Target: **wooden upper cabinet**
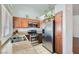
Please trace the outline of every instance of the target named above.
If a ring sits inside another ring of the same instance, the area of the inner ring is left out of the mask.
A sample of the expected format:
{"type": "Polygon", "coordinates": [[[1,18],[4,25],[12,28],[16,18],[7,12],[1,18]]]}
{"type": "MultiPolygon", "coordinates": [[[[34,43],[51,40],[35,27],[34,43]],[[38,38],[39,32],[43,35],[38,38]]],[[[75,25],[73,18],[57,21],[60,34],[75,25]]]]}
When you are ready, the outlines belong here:
{"type": "Polygon", "coordinates": [[[38,28],[40,28],[40,20],[35,20],[32,22],[36,23],[38,28]]]}
{"type": "Polygon", "coordinates": [[[42,21],[40,20],[38,20],[38,26],[40,29],[41,24],[42,26],[42,21]]]}
{"type": "Polygon", "coordinates": [[[29,27],[29,23],[33,22],[33,23],[37,24],[38,29],[40,26],[40,20],[34,20],[27,18],[14,17],[13,18],[13,27],[16,28],[25,28],[29,27]]]}
{"type": "Polygon", "coordinates": [[[39,29],[42,23],[42,21],[40,20],[35,21],[37,22],[38,27],[39,29]]]}
{"type": "Polygon", "coordinates": [[[35,27],[40,28],[40,20],[35,20],[29,19],[29,23],[32,23],[38,26],[35,27]]]}
{"type": "Polygon", "coordinates": [[[24,18],[17,17],[13,17],[13,24],[14,28],[24,28],[28,27],[28,19],[24,18]]]}
{"type": "Polygon", "coordinates": [[[21,27],[24,28],[28,27],[28,19],[23,18],[21,21],[21,27]]]}
{"type": "Polygon", "coordinates": [[[13,17],[13,27],[16,28],[20,28],[21,26],[21,19],[17,17],[13,17]]]}
{"type": "Polygon", "coordinates": [[[27,17],[28,23],[32,22],[32,19],[28,19],[27,17]]]}

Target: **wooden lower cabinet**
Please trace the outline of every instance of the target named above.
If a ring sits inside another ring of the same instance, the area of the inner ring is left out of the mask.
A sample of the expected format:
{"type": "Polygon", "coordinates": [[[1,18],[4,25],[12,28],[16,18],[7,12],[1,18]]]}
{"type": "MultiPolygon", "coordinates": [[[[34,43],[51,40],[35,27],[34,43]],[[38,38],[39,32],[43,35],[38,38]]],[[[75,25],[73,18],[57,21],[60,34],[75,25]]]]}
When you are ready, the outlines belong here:
{"type": "Polygon", "coordinates": [[[42,34],[43,33],[38,34],[37,38],[38,42],[38,43],[42,43],[42,37],[43,39],[42,34]]]}
{"type": "Polygon", "coordinates": [[[75,54],[79,54],[79,38],[78,37],[74,37],[73,40],[73,53],[75,54]]]}

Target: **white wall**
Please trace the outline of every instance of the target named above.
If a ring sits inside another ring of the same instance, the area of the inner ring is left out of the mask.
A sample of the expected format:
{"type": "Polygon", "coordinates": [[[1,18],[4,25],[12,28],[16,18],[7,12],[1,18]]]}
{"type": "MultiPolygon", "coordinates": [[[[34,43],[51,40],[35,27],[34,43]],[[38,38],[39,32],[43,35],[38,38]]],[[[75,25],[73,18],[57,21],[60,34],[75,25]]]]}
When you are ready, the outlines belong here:
{"type": "Polygon", "coordinates": [[[14,30],[14,31],[17,30],[20,32],[26,32],[26,33],[31,30],[36,30],[38,34],[39,33],[42,33],[42,28],[17,28],[15,29],[14,30]]]}
{"type": "Polygon", "coordinates": [[[14,10],[14,14],[13,15],[17,17],[21,17],[26,18],[26,15],[30,15],[29,18],[31,18],[35,19],[36,17],[37,15],[38,17],[38,12],[37,14],[35,10],[28,10],[24,9],[20,10],[21,9],[17,10],[14,10]]]}
{"type": "Polygon", "coordinates": [[[8,54],[9,52],[9,54],[12,53],[12,45],[10,40],[6,43],[8,44],[3,45],[9,38],[12,34],[13,30],[13,28],[12,15],[11,14],[4,5],[1,5],[0,10],[0,37],[1,35],[0,39],[0,43],[1,41],[0,45],[3,46],[1,45],[5,46],[1,48],[0,53],[3,54],[1,53],[5,54],[4,53],[8,54]],[[6,25],[5,21],[6,19],[10,21],[8,21],[9,23],[8,22],[10,32],[8,35],[4,37],[3,35],[4,31],[5,30],[8,28],[7,26],[6,29],[4,29],[4,23],[6,25]],[[6,17],[5,18],[5,16],[6,16],[6,17]]]}
{"type": "Polygon", "coordinates": [[[73,18],[74,23],[73,24],[74,28],[73,26],[74,37],[79,37],[79,15],[74,15],[73,18]]]}
{"type": "Polygon", "coordinates": [[[79,39],[79,4],[74,4],[73,7],[73,23],[74,21],[73,26],[73,30],[74,34],[73,32],[73,37],[78,37],[79,39]]]}
{"type": "Polygon", "coordinates": [[[65,9],[66,13],[66,18],[65,16],[66,20],[65,18],[66,22],[66,25],[65,23],[66,27],[66,32],[65,30],[66,35],[65,38],[67,38],[63,41],[67,43],[63,44],[67,47],[65,49],[66,51],[64,52],[69,53],[73,53],[73,6],[71,5],[66,5],[66,11],[65,9]]]}
{"type": "MultiPolygon", "coordinates": [[[[1,18],[1,4],[0,7],[0,47],[1,45],[1,24],[2,26],[1,21],[2,23],[1,18]]],[[[1,54],[1,50],[0,48],[0,52],[1,54]]]]}
{"type": "MultiPolygon", "coordinates": [[[[49,10],[48,11],[49,5],[49,4],[14,4],[14,9],[13,13],[14,11],[14,16],[23,17],[25,17],[27,13],[27,16],[28,14],[30,18],[34,18],[35,20],[35,17],[39,17],[43,15],[48,12],[49,10]],[[47,12],[45,12],[46,10],[47,12]]],[[[53,8],[55,4],[50,4],[51,9],[52,8],[53,8]]]]}
{"type": "Polygon", "coordinates": [[[2,28],[1,24],[2,26],[1,14],[1,4],[0,7],[0,39],[1,37],[1,26],[2,28]]]}
{"type": "Polygon", "coordinates": [[[0,37],[1,41],[0,39],[1,43],[2,45],[12,34],[13,30],[12,26],[13,28],[12,16],[9,12],[5,7],[4,5],[1,5],[1,29],[0,27],[1,31],[1,39],[0,37]],[[7,16],[9,20],[10,23],[9,24],[10,28],[9,26],[10,32],[6,37],[3,36],[4,30],[4,24],[6,19],[4,15],[5,15],[5,12],[9,13],[7,15],[7,16]]]}
{"type": "Polygon", "coordinates": [[[58,12],[63,11],[63,20],[62,33],[62,43],[63,47],[62,45],[63,49],[62,47],[63,53],[67,54],[65,53],[69,54],[72,53],[72,35],[73,37],[72,33],[73,34],[72,30],[73,32],[72,28],[73,30],[72,22],[73,24],[72,20],[73,22],[72,17],[73,17],[72,14],[73,16],[72,11],[72,5],[69,5],[59,4],[55,6],[55,14],[58,12]]]}

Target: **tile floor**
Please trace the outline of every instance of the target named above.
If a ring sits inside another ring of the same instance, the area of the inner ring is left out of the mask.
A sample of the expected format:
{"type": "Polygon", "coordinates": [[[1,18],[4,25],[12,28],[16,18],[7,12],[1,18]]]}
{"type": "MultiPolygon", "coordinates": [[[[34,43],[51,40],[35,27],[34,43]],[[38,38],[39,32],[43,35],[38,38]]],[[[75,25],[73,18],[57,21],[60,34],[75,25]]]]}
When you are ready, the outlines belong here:
{"type": "Polygon", "coordinates": [[[34,47],[34,48],[37,52],[39,54],[51,54],[48,50],[43,47],[42,44],[40,44],[35,46],[34,47]]]}
{"type": "Polygon", "coordinates": [[[35,46],[31,46],[33,45],[28,41],[23,41],[21,42],[13,43],[12,48],[12,53],[15,54],[52,54],[41,45],[43,44],[39,44],[35,46]]]}
{"type": "Polygon", "coordinates": [[[37,53],[30,43],[25,41],[20,41],[22,42],[17,42],[12,44],[12,53],[15,54],[36,54],[37,53]]]}

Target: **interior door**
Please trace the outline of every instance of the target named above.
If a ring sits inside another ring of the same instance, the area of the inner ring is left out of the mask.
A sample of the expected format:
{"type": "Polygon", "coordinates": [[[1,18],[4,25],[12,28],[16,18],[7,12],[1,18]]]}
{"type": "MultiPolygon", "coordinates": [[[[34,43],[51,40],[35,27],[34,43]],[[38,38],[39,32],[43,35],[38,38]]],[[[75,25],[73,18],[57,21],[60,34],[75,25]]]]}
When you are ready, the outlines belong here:
{"type": "Polygon", "coordinates": [[[62,24],[63,26],[62,21],[62,16],[63,12],[62,11],[58,12],[55,16],[55,52],[61,54],[62,52],[62,24]]]}

